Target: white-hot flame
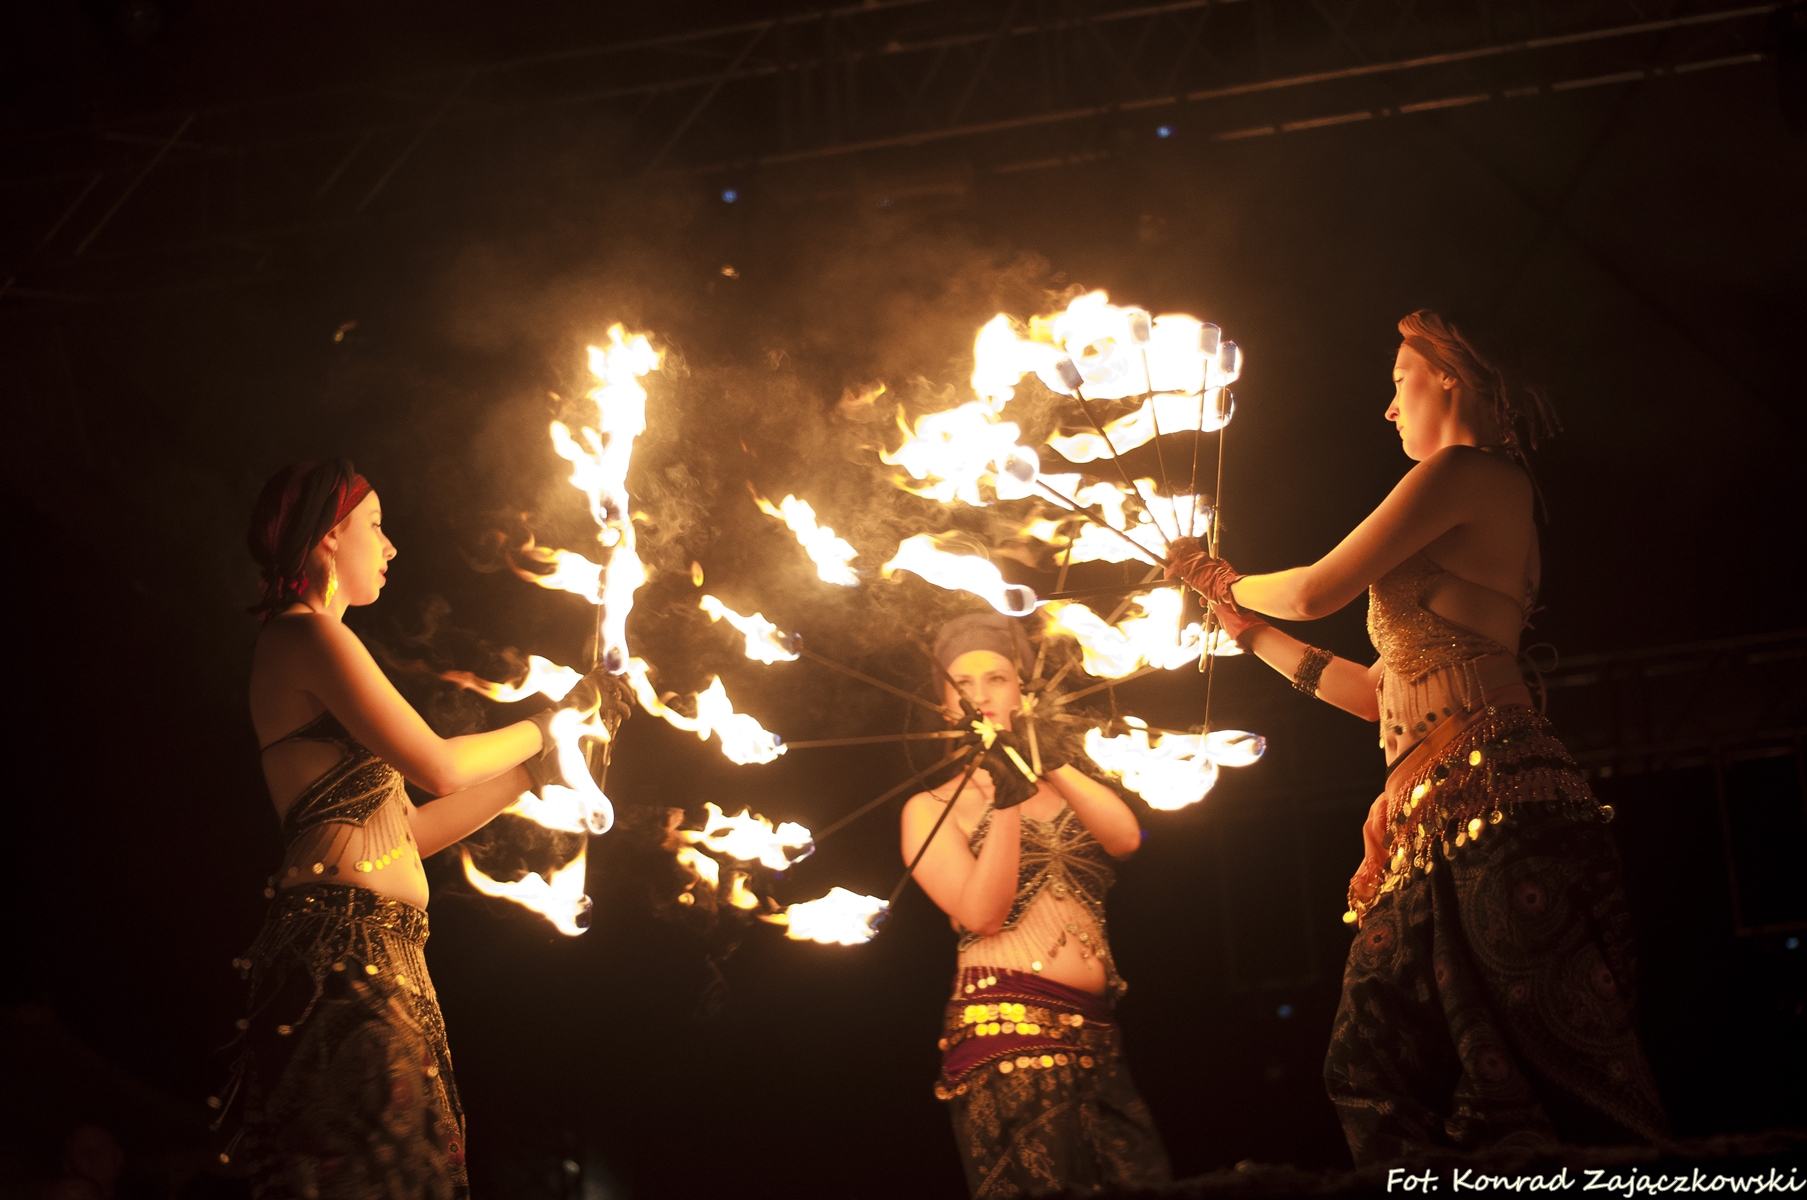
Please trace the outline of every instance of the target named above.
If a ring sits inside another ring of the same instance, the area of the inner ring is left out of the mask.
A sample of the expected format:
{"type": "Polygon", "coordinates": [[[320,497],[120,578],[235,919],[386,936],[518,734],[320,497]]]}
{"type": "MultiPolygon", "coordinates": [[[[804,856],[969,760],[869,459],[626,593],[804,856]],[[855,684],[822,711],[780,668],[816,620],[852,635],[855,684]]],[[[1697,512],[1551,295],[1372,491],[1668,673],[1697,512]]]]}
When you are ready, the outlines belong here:
{"type": "Polygon", "coordinates": [[[1162,588],[1134,597],[1132,605],[1141,611],[1112,626],[1085,604],[1055,601],[1045,604],[1049,632],[1074,637],[1080,646],[1084,671],[1098,678],[1119,679],[1147,665],[1170,670],[1199,659],[1202,632],[1198,621],[1180,627],[1185,597],[1177,588],[1162,588]]]}
{"type": "Polygon", "coordinates": [[[697,734],[700,739],[707,740],[712,734],[720,737],[723,753],[738,764],[769,763],[786,752],[782,739],[762,728],[753,717],[735,712],[719,678],[713,678],[707,688],[695,697],[697,713],[694,717],[686,716],[665,704],[650,681],[648,664],[642,659],[632,658],[628,663],[624,674],[642,707],[650,714],[659,717],[676,728],[697,734]]]}
{"type": "Polygon", "coordinates": [[[899,412],[898,424],[905,437],[897,452],[880,451],[880,459],[888,464],[902,467],[914,482],[897,481],[904,490],[945,503],[956,499],[977,507],[991,502],[980,490],[986,487],[1000,500],[1020,499],[1033,494],[1038,459],[1033,450],[1016,444],[1021,431],[1015,423],[997,420],[993,409],[980,400],[918,418],[913,429],[899,412]]]}
{"type": "Polygon", "coordinates": [[[1220,767],[1239,767],[1253,764],[1265,751],[1265,738],[1239,730],[1223,730],[1201,735],[1168,733],[1151,738],[1146,725],[1137,718],[1125,718],[1131,727],[1129,734],[1107,738],[1101,729],[1088,730],[1083,743],[1088,754],[1102,769],[1121,778],[1125,787],[1140,794],[1153,808],[1169,811],[1200,801],[1215,785],[1220,767]]]}
{"type": "Polygon", "coordinates": [[[799,656],[792,647],[795,640],[758,613],[746,617],[729,608],[713,595],[705,594],[700,598],[700,607],[716,622],[725,620],[744,636],[746,657],[768,664],[781,661],[795,661],[799,656]]]}
{"type": "Polygon", "coordinates": [[[690,845],[704,847],[714,854],[746,862],[758,862],[774,870],[784,870],[807,855],[814,848],[810,830],[795,822],[785,822],[774,828],[769,819],[746,810],[735,816],[728,816],[712,802],[706,802],[706,815],[702,830],[678,830],[680,838],[690,845]]]}
{"type": "Polygon", "coordinates": [[[788,494],[776,507],[755,493],[754,499],[761,511],[784,522],[816,565],[819,578],[825,582],[849,587],[858,586],[860,578],[850,565],[858,552],[850,543],[836,535],[832,528],[818,525],[813,508],[807,502],[788,494]]]}
{"type": "Polygon", "coordinates": [[[581,596],[593,604],[602,603],[604,566],[574,552],[537,546],[531,538],[517,553],[520,558],[553,567],[549,573],[536,573],[514,564],[513,569],[520,578],[543,588],[566,591],[581,596]]]}
{"type": "Polygon", "coordinates": [[[519,684],[495,683],[484,680],[469,671],[445,671],[441,677],[500,703],[514,703],[533,695],[544,695],[556,702],[563,699],[583,676],[575,670],[552,662],[538,655],[530,655],[527,674],[519,684]]]}
{"type": "MultiPolygon", "coordinates": [[[[1158,557],[1166,551],[1161,529],[1146,511],[1139,508],[1132,513],[1125,507],[1134,494],[1107,480],[1079,487],[1077,474],[1042,475],[1049,487],[1081,508],[1099,507],[1104,522],[1147,550],[1149,555],[1158,557]]],[[[1085,521],[1072,536],[1072,547],[1062,555],[1071,564],[1095,561],[1109,562],[1148,561],[1120,537],[1090,521],[1085,521]]],[[[1192,497],[1154,497],[1154,480],[1143,479],[1136,481],[1143,494],[1152,497],[1164,516],[1174,516],[1196,502],[1192,497]]],[[[1026,532],[1033,536],[1059,529],[1058,525],[1036,521],[1026,532]]],[[[1051,543],[1058,539],[1045,537],[1051,543]]]]}
{"type": "Polygon", "coordinates": [[[852,945],[868,942],[876,935],[877,929],[888,909],[888,903],[876,897],[861,895],[837,886],[822,898],[790,905],[782,912],[760,918],[771,923],[786,927],[786,936],[793,940],[807,940],[825,944],[852,945]]]}
{"type": "Polygon", "coordinates": [[[568,936],[578,936],[587,930],[592,902],[584,892],[586,856],[583,846],[569,862],[551,872],[550,878],[530,872],[517,881],[502,881],[490,877],[475,866],[468,848],[461,847],[465,877],[478,892],[517,903],[545,917],[559,932],[568,936]]]}
{"type": "Polygon", "coordinates": [[[944,589],[965,591],[980,597],[1000,612],[1013,617],[1025,616],[1034,611],[1037,602],[1033,590],[1023,585],[1005,583],[995,564],[981,558],[951,553],[940,549],[933,535],[919,534],[906,539],[899,547],[896,555],[880,569],[886,579],[898,571],[907,570],[944,589]]]}
{"type": "Polygon", "coordinates": [[[1047,444],[1069,462],[1086,463],[1110,457],[1112,447],[1121,455],[1154,439],[1157,427],[1162,435],[1180,432],[1211,432],[1222,428],[1229,420],[1230,406],[1226,398],[1220,405],[1214,390],[1192,395],[1158,393],[1133,410],[1104,424],[1103,429],[1108,438],[1090,430],[1049,437],[1047,444]]]}

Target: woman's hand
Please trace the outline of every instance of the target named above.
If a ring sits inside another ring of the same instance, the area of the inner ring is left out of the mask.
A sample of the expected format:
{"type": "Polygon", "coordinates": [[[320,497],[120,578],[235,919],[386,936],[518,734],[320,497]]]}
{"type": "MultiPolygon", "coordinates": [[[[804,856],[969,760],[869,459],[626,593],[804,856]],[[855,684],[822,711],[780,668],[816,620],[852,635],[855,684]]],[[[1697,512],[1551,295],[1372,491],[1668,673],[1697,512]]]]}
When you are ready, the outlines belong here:
{"type": "Polygon", "coordinates": [[[1387,794],[1383,792],[1373,803],[1363,827],[1364,860],[1351,879],[1349,896],[1352,907],[1370,905],[1377,895],[1385,870],[1388,841],[1386,832],[1387,794]]]}
{"type": "Polygon", "coordinates": [[[1213,557],[1197,538],[1181,536],[1169,544],[1169,564],[1165,572],[1166,578],[1182,580],[1209,603],[1234,603],[1230,590],[1235,581],[1241,578],[1226,560],[1213,557]]]}
{"type": "Polygon", "coordinates": [[[524,762],[533,790],[538,791],[551,784],[570,787],[573,783],[564,772],[552,726],[559,713],[575,710],[586,717],[597,716],[612,736],[631,711],[622,694],[626,689],[624,684],[600,665],[588,673],[559,701],[529,719],[539,730],[541,741],[539,753],[524,762]]]}

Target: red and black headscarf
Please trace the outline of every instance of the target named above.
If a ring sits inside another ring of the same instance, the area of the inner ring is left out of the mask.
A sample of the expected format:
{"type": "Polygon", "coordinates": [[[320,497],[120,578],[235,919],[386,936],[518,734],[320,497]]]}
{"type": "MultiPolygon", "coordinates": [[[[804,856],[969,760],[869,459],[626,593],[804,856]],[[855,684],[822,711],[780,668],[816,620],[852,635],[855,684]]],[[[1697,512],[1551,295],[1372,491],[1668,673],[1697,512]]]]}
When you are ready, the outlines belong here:
{"type": "Polygon", "coordinates": [[[313,548],[371,492],[371,485],[346,459],[324,463],[304,462],[285,467],[266,483],[255,504],[247,536],[248,549],[261,570],[262,600],[247,611],[269,617],[299,599],[308,586],[305,563],[313,548]]]}

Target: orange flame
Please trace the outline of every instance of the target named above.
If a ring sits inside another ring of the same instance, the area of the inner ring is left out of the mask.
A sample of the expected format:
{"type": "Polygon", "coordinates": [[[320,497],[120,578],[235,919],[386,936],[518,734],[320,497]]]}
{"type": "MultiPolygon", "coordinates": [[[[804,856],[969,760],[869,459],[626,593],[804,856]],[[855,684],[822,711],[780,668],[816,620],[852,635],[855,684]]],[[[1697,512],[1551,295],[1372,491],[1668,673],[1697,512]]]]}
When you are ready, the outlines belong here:
{"type": "Polygon", "coordinates": [[[987,487],[999,500],[1020,499],[1034,494],[1033,483],[1038,462],[1033,450],[1016,444],[1021,432],[1016,424],[997,420],[994,410],[982,401],[973,401],[950,410],[923,415],[911,428],[900,411],[897,422],[905,437],[897,452],[880,451],[883,462],[902,467],[914,484],[897,479],[898,486],[911,493],[945,503],[956,499],[977,507],[991,502],[979,490],[987,487]]]}
{"type": "Polygon", "coordinates": [[[769,819],[746,810],[735,816],[728,816],[712,802],[705,802],[706,815],[702,830],[678,830],[680,838],[690,845],[701,845],[714,854],[746,862],[758,862],[774,870],[783,870],[805,857],[814,849],[810,830],[795,822],[785,822],[775,829],[769,819]]]}
{"type": "Polygon", "coordinates": [[[786,936],[793,940],[807,940],[825,944],[854,945],[871,941],[889,908],[886,900],[858,894],[838,886],[819,899],[790,905],[782,912],[760,917],[770,923],[786,927],[786,936]]]}
{"type": "Polygon", "coordinates": [[[1176,588],[1163,588],[1134,597],[1132,605],[1141,611],[1112,626],[1089,607],[1079,603],[1052,601],[1045,604],[1049,632],[1072,637],[1079,643],[1084,671],[1099,678],[1121,678],[1147,665],[1171,670],[1199,659],[1202,631],[1198,621],[1180,627],[1185,596],[1176,588]]]}
{"type": "Polygon", "coordinates": [[[1102,769],[1121,778],[1125,787],[1140,794],[1154,808],[1170,812],[1201,800],[1214,787],[1220,767],[1242,767],[1257,761],[1265,751],[1265,738],[1239,730],[1221,730],[1206,734],[1163,734],[1153,741],[1145,722],[1129,716],[1130,733],[1116,737],[1106,737],[1101,729],[1089,730],[1084,741],[1086,752],[1102,769]]]}
{"type": "Polygon", "coordinates": [[[907,570],[944,589],[965,591],[978,596],[1007,616],[1022,617],[1034,611],[1037,602],[1033,590],[1023,585],[1005,583],[995,564],[978,557],[954,554],[940,549],[935,535],[919,534],[906,539],[899,547],[895,556],[880,569],[886,579],[898,571],[907,570]]]}
{"type": "Polygon", "coordinates": [[[707,740],[712,734],[720,738],[723,753],[732,761],[742,764],[771,762],[786,751],[782,739],[762,728],[753,717],[735,712],[719,678],[713,678],[707,688],[695,697],[697,716],[688,717],[665,704],[650,681],[650,668],[642,658],[629,659],[624,674],[642,707],[650,714],[659,717],[676,728],[697,734],[700,739],[707,740]]]}
{"type": "Polygon", "coordinates": [[[714,622],[725,620],[744,635],[746,657],[769,664],[780,661],[796,661],[799,656],[791,647],[794,639],[784,634],[761,614],[755,612],[751,617],[743,616],[728,608],[713,595],[705,594],[700,599],[700,606],[714,622]]]}
{"type": "Polygon", "coordinates": [[[755,493],[753,498],[762,512],[781,520],[789,527],[816,566],[819,578],[825,582],[849,587],[858,586],[859,578],[849,565],[858,553],[851,544],[836,535],[832,528],[818,525],[813,508],[807,502],[788,494],[777,507],[755,493]]]}
{"type": "Polygon", "coordinates": [[[535,573],[515,564],[510,564],[517,576],[540,587],[570,592],[583,597],[594,604],[602,603],[604,567],[572,551],[540,547],[530,538],[517,553],[522,559],[554,567],[549,573],[535,573]]]}
{"type": "Polygon", "coordinates": [[[583,676],[576,670],[556,664],[538,655],[530,655],[527,675],[520,684],[490,683],[470,672],[450,671],[442,673],[442,678],[501,703],[513,703],[539,693],[555,701],[562,700],[583,676]]]}
{"type": "Polygon", "coordinates": [[[469,848],[460,846],[465,877],[478,892],[517,903],[546,918],[559,932],[568,936],[580,936],[588,927],[592,901],[583,891],[586,866],[586,851],[582,846],[572,860],[551,872],[550,879],[530,871],[517,881],[502,881],[490,877],[475,866],[469,848]]]}

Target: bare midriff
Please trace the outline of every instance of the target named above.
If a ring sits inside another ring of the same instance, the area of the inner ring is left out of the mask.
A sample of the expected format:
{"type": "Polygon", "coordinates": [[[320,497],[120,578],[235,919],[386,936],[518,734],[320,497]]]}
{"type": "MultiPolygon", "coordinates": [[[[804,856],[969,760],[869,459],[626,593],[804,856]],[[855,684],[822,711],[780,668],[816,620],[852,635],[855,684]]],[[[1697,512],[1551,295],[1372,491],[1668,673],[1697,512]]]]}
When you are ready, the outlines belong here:
{"type": "Polygon", "coordinates": [[[1084,905],[1066,892],[1065,886],[1056,882],[1047,885],[1012,927],[985,938],[959,952],[958,968],[976,967],[1017,970],[1092,994],[1104,994],[1108,975],[1096,949],[1105,946],[1103,934],[1084,905]]]}
{"type": "MultiPolygon", "coordinates": [[[[411,828],[411,804],[399,782],[380,808],[361,824],[330,820],[303,830],[288,844],[275,880],[278,889],[322,883],[363,887],[422,909],[428,905],[429,890],[424,868],[411,828]]],[[[342,750],[328,743],[297,742],[272,745],[263,756],[265,773],[272,797],[287,797],[275,806],[280,820],[306,788],[344,760],[342,750]]]]}

